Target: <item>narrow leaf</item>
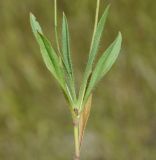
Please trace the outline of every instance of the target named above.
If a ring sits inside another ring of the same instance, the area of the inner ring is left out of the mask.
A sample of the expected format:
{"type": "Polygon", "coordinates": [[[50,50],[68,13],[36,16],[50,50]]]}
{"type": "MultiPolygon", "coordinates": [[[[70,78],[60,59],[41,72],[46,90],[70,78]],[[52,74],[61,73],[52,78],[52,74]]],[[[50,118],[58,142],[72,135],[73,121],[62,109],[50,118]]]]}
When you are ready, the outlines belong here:
{"type": "Polygon", "coordinates": [[[101,38],[105,25],[108,14],[108,13],[110,6],[111,5],[109,5],[104,12],[98,24],[97,29],[95,33],[95,35],[93,39],[93,46],[92,44],[91,50],[89,56],[88,63],[87,65],[91,67],[87,67],[91,69],[92,69],[92,65],[95,59],[95,57],[98,51],[99,45],[101,38]]]}
{"type": "Polygon", "coordinates": [[[116,60],[117,58],[121,47],[122,39],[122,38],[120,31],[117,37],[114,41],[103,54],[99,60],[94,70],[90,81],[85,95],[85,100],[87,100],[87,99],[92,91],[92,90],[97,83],[110,69],[116,60]]]}
{"type": "Polygon", "coordinates": [[[57,55],[51,45],[51,44],[47,38],[43,35],[39,33],[39,35],[41,38],[44,45],[44,47],[40,46],[42,47],[41,49],[43,56],[43,58],[46,64],[48,69],[52,72],[52,69],[53,67],[56,74],[57,77],[56,77],[58,81],[63,83],[64,76],[63,71],[60,65],[61,64],[60,61],[59,57],[57,55]],[[51,64],[47,63],[47,59],[49,59],[51,63],[49,63],[51,64]],[[44,51],[45,49],[46,51],[46,52],[44,51]]]}
{"type": "Polygon", "coordinates": [[[91,94],[83,110],[80,118],[79,127],[79,146],[81,147],[82,142],[84,134],[84,133],[87,123],[90,113],[91,106],[92,100],[92,96],[91,94]]]}
{"type": "Polygon", "coordinates": [[[38,32],[41,33],[43,33],[41,28],[39,24],[36,20],[36,18],[31,12],[30,14],[30,22],[33,33],[36,39],[40,44],[41,41],[39,35],[38,37],[38,32]]]}
{"type": "Polygon", "coordinates": [[[67,19],[64,13],[63,15],[62,31],[62,53],[63,63],[65,67],[66,73],[67,73],[66,78],[68,86],[74,99],[76,99],[76,95],[75,91],[74,80],[73,71],[71,57],[70,44],[69,31],[68,26],[67,19]]]}
{"type": "Polygon", "coordinates": [[[55,52],[50,43],[44,36],[42,32],[42,30],[38,22],[37,22],[35,17],[31,13],[30,17],[30,21],[32,29],[38,43],[39,44],[43,59],[48,69],[53,75],[57,80],[61,86],[62,87],[64,87],[63,80],[63,72],[61,71],[61,67],[59,61],[59,59],[55,52]]]}
{"type": "Polygon", "coordinates": [[[95,61],[96,53],[97,55],[99,45],[103,30],[104,30],[104,28],[107,17],[109,9],[110,6],[108,6],[104,12],[99,22],[96,30],[95,35],[93,38],[93,41],[89,56],[88,62],[86,68],[84,75],[84,77],[80,91],[79,96],[80,98],[79,99],[82,103],[84,95],[86,88],[87,83],[90,73],[91,75],[94,59],[95,61]]]}
{"type": "Polygon", "coordinates": [[[62,32],[62,45],[63,57],[63,61],[70,76],[74,75],[73,74],[71,59],[70,51],[71,53],[70,48],[69,31],[68,27],[67,20],[64,14],[63,13],[63,17],[62,32]]]}

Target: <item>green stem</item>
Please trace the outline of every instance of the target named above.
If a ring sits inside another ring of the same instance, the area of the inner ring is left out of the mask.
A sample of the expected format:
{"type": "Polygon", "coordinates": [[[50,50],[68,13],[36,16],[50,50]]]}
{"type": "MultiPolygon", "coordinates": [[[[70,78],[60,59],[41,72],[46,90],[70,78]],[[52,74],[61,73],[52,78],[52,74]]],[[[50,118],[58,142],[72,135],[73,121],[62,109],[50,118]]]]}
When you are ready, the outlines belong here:
{"type": "Polygon", "coordinates": [[[57,49],[60,55],[61,55],[61,52],[58,38],[57,25],[57,0],[54,0],[54,7],[55,5],[54,12],[54,19],[55,33],[55,37],[56,41],[57,49]]]}
{"type": "Polygon", "coordinates": [[[100,4],[100,0],[97,0],[96,14],[95,17],[94,29],[93,33],[92,40],[90,48],[90,52],[91,51],[93,44],[94,39],[97,27],[98,21],[99,12],[100,4]]]}
{"type": "Polygon", "coordinates": [[[80,153],[79,140],[79,120],[80,119],[76,118],[73,123],[74,123],[74,134],[75,148],[75,155],[74,160],[80,160],[80,153]]]}

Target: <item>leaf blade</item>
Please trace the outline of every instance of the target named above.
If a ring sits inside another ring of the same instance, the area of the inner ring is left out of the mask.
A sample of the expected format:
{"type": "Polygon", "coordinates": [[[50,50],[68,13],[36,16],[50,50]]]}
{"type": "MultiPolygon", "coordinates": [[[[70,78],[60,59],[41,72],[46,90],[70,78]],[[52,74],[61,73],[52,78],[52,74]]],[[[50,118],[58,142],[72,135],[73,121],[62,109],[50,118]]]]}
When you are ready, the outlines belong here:
{"type": "Polygon", "coordinates": [[[62,73],[59,61],[59,59],[50,43],[48,39],[44,36],[41,28],[39,24],[36,19],[36,17],[32,14],[30,14],[30,22],[32,30],[37,41],[40,47],[41,52],[42,56],[47,68],[48,68],[48,69],[53,75],[57,81],[58,81],[62,88],[64,88],[63,79],[63,73],[62,73]]]}
{"type": "Polygon", "coordinates": [[[80,89],[79,96],[79,101],[81,102],[78,102],[82,104],[84,95],[85,93],[87,82],[88,79],[90,74],[91,74],[92,70],[92,68],[96,55],[98,51],[98,48],[102,34],[102,33],[104,29],[107,17],[109,11],[110,5],[108,5],[103,14],[97,26],[96,33],[95,31],[95,36],[93,38],[93,43],[90,51],[88,60],[84,75],[83,81],[80,89]]]}
{"type": "MultiPolygon", "coordinates": [[[[63,71],[61,68],[60,64],[60,60],[56,53],[55,52],[52,46],[51,45],[50,41],[43,35],[39,33],[40,36],[46,49],[48,58],[50,59],[51,63],[49,65],[47,64],[47,67],[52,73],[51,68],[52,67],[53,67],[56,73],[57,79],[60,83],[63,83],[64,76],[63,71]]],[[[43,58],[46,58],[46,55],[43,55],[43,58]]],[[[48,63],[46,61],[45,59],[45,63],[48,63]]]]}
{"type": "Polygon", "coordinates": [[[63,63],[65,67],[67,78],[66,76],[67,83],[74,100],[76,100],[75,86],[74,77],[72,64],[71,55],[70,44],[70,40],[69,29],[67,19],[64,13],[63,12],[63,16],[62,31],[62,55],[63,63]]]}
{"type": "Polygon", "coordinates": [[[105,76],[105,74],[109,71],[116,60],[120,51],[121,47],[122,40],[122,36],[120,32],[119,33],[117,37],[114,41],[106,50],[102,55],[99,60],[94,70],[90,81],[85,95],[85,101],[86,101],[92,91],[92,90],[99,80],[101,80],[101,78],[105,76]]]}
{"type": "Polygon", "coordinates": [[[64,63],[70,76],[74,75],[73,74],[72,64],[71,59],[71,54],[70,56],[71,52],[70,54],[71,51],[70,51],[69,32],[67,20],[65,15],[63,12],[63,16],[62,31],[62,54],[64,63]]]}

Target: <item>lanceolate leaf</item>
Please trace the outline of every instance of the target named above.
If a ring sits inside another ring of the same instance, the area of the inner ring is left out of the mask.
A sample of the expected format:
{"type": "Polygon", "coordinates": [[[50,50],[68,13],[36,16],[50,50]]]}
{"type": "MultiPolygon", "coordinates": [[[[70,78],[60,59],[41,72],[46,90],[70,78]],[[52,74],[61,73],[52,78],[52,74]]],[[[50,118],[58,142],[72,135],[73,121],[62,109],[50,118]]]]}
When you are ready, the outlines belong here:
{"type": "Polygon", "coordinates": [[[67,20],[65,15],[63,12],[63,16],[62,31],[62,51],[63,65],[64,63],[66,74],[67,72],[66,78],[68,86],[71,92],[74,99],[76,98],[75,89],[74,83],[74,79],[72,65],[71,57],[70,44],[69,32],[67,20]]]}
{"type": "Polygon", "coordinates": [[[42,33],[42,30],[38,22],[37,23],[36,18],[31,12],[30,15],[30,22],[33,33],[35,37],[39,44],[40,42],[41,44],[41,40],[38,34],[39,33],[37,32],[42,33]]]}
{"type": "Polygon", "coordinates": [[[64,85],[63,74],[62,69],[59,62],[59,59],[55,52],[50,43],[44,36],[42,32],[41,28],[39,24],[36,20],[36,19],[31,13],[30,17],[30,21],[33,32],[39,45],[41,50],[42,56],[47,67],[53,75],[57,80],[63,89],[65,87],[64,85]]]}
{"type": "Polygon", "coordinates": [[[95,60],[96,54],[97,54],[100,41],[102,34],[105,24],[109,9],[110,6],[108,6],[104,12],[99,22],[96,30],[95,35],[93,38],[93,42],[90,52],[88,61],[84,75],[83,83],[82,84],[79,95],[80,97],[81,102],[82,102],[84,94],[86,89],[87,81],[91,72],[92,72],[92,68],[94,60],[95,60]]]}
{"type": "Polygon", "coordinates": [[[51,67],[52,69],[53,67],[56,74],[56,78],[59,82],[60,83],[62,84],[60,85],[64,85],[64,76],[63,69],[62,69],[59,57],[57,56],[55,52],[47,38],[43,35],[39,33],[38,33],[41,38],[44,45],[41,49],[41,51],[42,51],[44,55],[43,54],[43,59],[44,59],[48,69],[51,71],[51,67]],[[51,63],[49,63],[51,64],[47,63],[47,59],[49,59],[51,63]],[[45,50],[47,51],[44,51],[45,50]]]}
{"type": "Polygon", "coordinates": [[[92,91],[92,90],[97,83],[110,69],[114,63],[116,59],[117,58],[121,47],[122,37],[120,31],[117,37],[114,41],[103,54],[99,60],[94,70],[90,81],[86,92],[85,97],[84,103],[85,103],[85,99],[86,101],[87,99],[92,91]]]}
{"type": "Polygon", "coordinates": [[[105,25],[105,24],[107,17],[109,9],[110,6],[108,6],[104,12],[98,24],[97,29],[95,33],[95,35],[93,39],[93,44],[90,52],[88,61],[87,66],[90,66],[88,67],[91,71],[93,63],[95,59],[95,57],[98,51],[100,41],[105,25]]]}
{"type": "Polygon", "coordinates": [[[70,51],[71,53],[70,49],[70,46],[69,33],[68,25],[67,20],[65,16],[65,14],[63,14],[63,18],[62,29],[62,49],[63,57],[63,61],[68,72],[71,77],[73,74],[72,65],[70,51]]]}

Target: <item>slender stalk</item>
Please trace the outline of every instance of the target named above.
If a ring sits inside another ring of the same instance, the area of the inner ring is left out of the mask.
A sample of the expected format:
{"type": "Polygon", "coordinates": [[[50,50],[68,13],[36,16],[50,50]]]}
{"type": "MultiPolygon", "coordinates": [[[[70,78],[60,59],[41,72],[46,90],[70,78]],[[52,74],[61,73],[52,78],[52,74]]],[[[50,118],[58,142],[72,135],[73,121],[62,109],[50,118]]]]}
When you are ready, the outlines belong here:
{"type": "Polygon", "coordinates": [[[97,0],[97,4],[96,11],[95,20],[94,29],[93,33],[92,40],[90,48],[90,52],[91,51],[93,44],[94,39],[97,27],[99,14],[100,2],[100,0],[97,0]]]}
{"type": "Polygon", "coordinates": [[[74,160],[80,160],[80,153],[79,140],[79,119],[75,119],[74,122],[74,134],[75,148],[75,155],[74,160]]]}
{"type": "Polygon", "coordinates": [[[55,37],[56,41],[57,49],[60,55],[61,55],[61,52],[58,38],[57,25],[57,0],[54,0],[54,7],[55,5],[54,12],[54,19],[55,33],[55,37]]]}

